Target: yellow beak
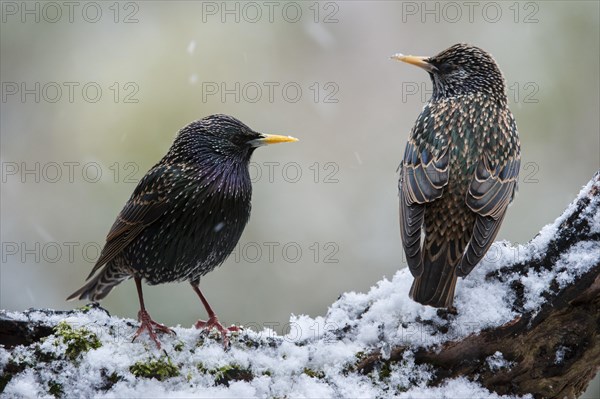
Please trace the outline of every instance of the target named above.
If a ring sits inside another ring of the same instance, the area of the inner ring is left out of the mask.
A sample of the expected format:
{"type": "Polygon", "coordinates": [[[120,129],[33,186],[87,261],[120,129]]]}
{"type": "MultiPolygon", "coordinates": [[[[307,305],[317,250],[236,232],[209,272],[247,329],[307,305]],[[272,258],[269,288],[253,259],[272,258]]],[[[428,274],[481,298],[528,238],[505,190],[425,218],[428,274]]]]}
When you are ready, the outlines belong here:
{"type": "Polygon", "coordinates": [[[299,141],[298,139],[290,136],[277,135],[261,134],[262,136],[261,138],[253,140],[249,142],[252,146],[256,147],[260,146],[280,143],[289,142],[295,142],[299,141]]]}
{"type": "Polygon", "coordinates": [[[426,61],[430,57],[420,56],[404,55],[400,53],[397,53],[390,58],[392,59],[404,62],[424,69],[429,72],[433,72],[438,69],[433,65],[426,61]]]}

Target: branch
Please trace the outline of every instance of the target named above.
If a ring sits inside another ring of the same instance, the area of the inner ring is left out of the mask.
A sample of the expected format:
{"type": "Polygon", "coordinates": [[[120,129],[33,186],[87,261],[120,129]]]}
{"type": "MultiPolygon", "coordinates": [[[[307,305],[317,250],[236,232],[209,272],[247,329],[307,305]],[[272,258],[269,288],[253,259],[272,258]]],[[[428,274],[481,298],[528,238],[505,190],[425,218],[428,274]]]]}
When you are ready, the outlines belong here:
{"type": "Polygon", "coordinates": [[[345,293],[330,308],[325,318],[292,317],[290,334],[281,337],[269,330],[258,332],[247,329],[231,337],[231,348],[224,350],[218,334],[204,335],[199,330],[176,327],[177,337],[161,335],[164,351],[158,351],[152,342],[143,337],[134,343],[130,342],[138,322],[113,317],[95,304],[75,311],[33,310],[22,312],[0,311],[0,393],[16,396],[49,395],[71,397],[196,395],[201,392],[203,396],[282,397],[312,396],[327,397],[364,396],[368,397],[459,396],[486,397],[494,394],[516,396],[531,394],[535,397],[574,398],[581,394],[600,368],[600,176],[598,172],[563,214],[525,246],[512,246],[505,242],[495,243],[486,257],[466,279],[459,281],[455,302],[457,314],[418,305],[406,295],[413,278],[404,268],[390,281],[383,279],[367,293],[345,293]]]}
{"type": "MultiPolygon", "coordinates": [[[[554,235],[541,251],[532,251],[528,257],[514,264],[505,266],[486,275],[486,281],[509,282],[510,291],[504,294],[512,299],[512,308],[518,311],[518,316],[506,324],[493,328],[489,328],[458,341],[447,342],[435,349],[419,349],[415,354],[415,363],[432,365],[438,370],[432,384],[438,384],[445,379],[462,376],[476,377],[486,388],[499,394],[523,394],[532,393],[543,398],[574,398],[583,393],[600,368],[600,254],[598,246],[600,239],[600,227],[598,217],[600,213],[600,175],[596,174],[588,188],[561,217],[554,235]],[[561,289],[558,275],[553,279],[544,295],[545,300],[540,309],[525,311],[523,301],[524,286],[520,278],[556,269],[565,254],[570,254],[573,248],[582,243],[593,243],[580,246],[577,251],[596,251],[585,254],[592,258],[593,266],[567,286],[561,289]],[[497,369],[489,366],[489,357],[501,352],[503,358],[512,367],[497,369]]],[[[408,347],[395,346],[387,360],[382,359],[381,351],[374,352],[357,365],[359,372],[366,373],[385,362],[400,360],[408,347]]]]}

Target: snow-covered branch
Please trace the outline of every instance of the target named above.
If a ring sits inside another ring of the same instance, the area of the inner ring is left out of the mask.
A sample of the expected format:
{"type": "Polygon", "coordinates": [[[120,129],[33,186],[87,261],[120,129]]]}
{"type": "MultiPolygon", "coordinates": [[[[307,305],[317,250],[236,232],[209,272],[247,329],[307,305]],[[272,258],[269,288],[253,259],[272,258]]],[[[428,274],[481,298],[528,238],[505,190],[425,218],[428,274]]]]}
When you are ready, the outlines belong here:
{"type": "Polygon", "coordinates": [[[466,279],[459,281],[455,303],[457,314],[419,305],[407,297],[412,278],[406,269],[398,271],[391,281],[383,279],[367,293],[345,293],[332,305],[325,317],[292,316],[290,334],[282,337],[267,329],[259,332],[246,329],[232,336],[229,350],[224,349],[217,335],[205,336],[193,328],[174,327],[177,336],[161,336],[162,352],[143,336],[131,344],[137,322],[109,316],[102,308],[92,306],[76,311],[31,310],[24,312],[0,311],[0,392],[11,396],[120,397],[425,397],[495,397],[499,395],[545,397],[578,397],[600,368],[600,174],[596,174],[562,215],[525,245],[513,246],[506,242],[495,243],[484,259],[466,279]]]}

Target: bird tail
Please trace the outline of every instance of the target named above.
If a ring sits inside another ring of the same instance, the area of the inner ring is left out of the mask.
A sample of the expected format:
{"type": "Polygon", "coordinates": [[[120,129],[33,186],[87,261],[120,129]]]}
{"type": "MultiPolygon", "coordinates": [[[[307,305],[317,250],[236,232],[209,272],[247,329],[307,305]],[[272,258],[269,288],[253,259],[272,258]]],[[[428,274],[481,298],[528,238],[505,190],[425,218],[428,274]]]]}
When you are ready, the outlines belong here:
{"type": "Polygon", "coordinates": [[[449,261],[447,248],[454,243],[446,243],[440,248],[430,248],[430,250],[425,250],[423,256],[423,270],[422,274],[414,279],[409,295],[414,300],[422,304],[438,308],[452,308],[456,284],[457,280],[456,269],[460,257],[455,261],[449,261]]]}
{"type": "Polygon", "coordinates": [[[107,296],[114,286],[115,286],[127,278],[132,277],[128,274],[120,273],[116,273],[111,270],[110,263],[107,266],[103,268],[99,274],[67,298],[67,301],[76,299],[83,300],[88,299],[95,302],[100,300],[107,296]]]}

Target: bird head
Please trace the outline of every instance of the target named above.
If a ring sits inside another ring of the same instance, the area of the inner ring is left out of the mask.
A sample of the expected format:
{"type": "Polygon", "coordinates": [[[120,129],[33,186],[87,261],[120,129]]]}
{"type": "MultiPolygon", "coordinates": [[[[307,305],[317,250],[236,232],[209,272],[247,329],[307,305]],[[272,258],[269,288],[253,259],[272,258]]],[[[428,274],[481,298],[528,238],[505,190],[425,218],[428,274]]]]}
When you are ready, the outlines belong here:
{"type": "Polygon", "coordinates": [[[186,161],[202,162],[204,160],[212,160],[216,158],[227,159],[249,162],[251,154],[257,147],[270,144],[299,141],[291,136],[270,135],[256,132],[234,117],[221,114],[216,114],[192,122],[180,130],[167,156],[171,159],[175,158],[186,161]]]}
{"type": "Polygon", "coordinates": [[[433,94],[432,99],[442,99],[462,95],[482,93],[487,94],[500,100],[506,100],[504,77],[492,56],[480,48],[467,44],[456,44],[434,56],[424,57],[399,54],[393,55],[392,59],[402,61],[419,67],[429,72],[433,85],[433,94]]]}

